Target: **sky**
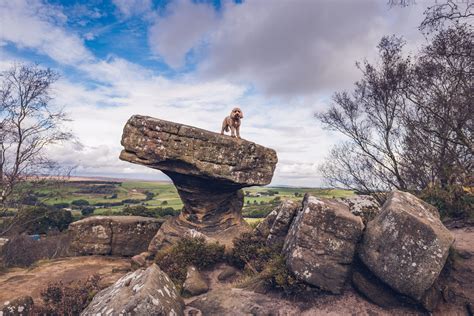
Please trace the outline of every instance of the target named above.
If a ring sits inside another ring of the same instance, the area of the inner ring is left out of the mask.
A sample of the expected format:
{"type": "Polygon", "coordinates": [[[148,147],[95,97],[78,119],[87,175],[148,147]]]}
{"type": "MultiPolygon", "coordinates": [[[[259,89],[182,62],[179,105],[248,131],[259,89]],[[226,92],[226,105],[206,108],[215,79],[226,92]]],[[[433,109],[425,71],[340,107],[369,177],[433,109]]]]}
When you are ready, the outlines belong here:
{"type": "Polygon", "coordinates": [[[36,63],[56,70],[61,76],[53,87],[52,106],[64,108],[72,120],[68,125],[76,137],[76,141],[56,145],[48,149],[49,154],[61,163],[75,167],[75,175],[165,180],[166,176],[158,171],[118,160],[121,149],[120,141],[123,127],[130,116],[139,114],[182,123],[218,132],[223,119],[234,106],[240,106],[244,113],[241,129],[241,137],[276,150],[279,160],[272,183],[278,185],[317,187],[325,184],[318,172],[318,167],[328,155],[331,147],[345,138],[334,132],[324,130],[313,115],[330,107],[332,94],[337,91],[350,90],[361,75],[354,62],[363,60],[376,61],[376,47],[382,36],[395,34],[406,38],[406,53],[415,53],[425,40],[417,28],[423,18],[423,11],[436,0],[419,0],[407,7],[390,7],[385,0],[93,0],[86,1],[45,0],[0,0],[0,70],[7,69],[14,62],[36,63]]]}

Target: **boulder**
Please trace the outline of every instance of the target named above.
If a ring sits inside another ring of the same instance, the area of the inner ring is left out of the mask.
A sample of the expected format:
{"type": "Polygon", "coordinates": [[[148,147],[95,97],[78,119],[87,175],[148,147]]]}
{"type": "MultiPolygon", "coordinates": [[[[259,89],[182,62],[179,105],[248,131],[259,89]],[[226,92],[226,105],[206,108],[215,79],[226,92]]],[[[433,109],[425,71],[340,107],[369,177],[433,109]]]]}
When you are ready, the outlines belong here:
{"type": "Polygon", "coordinates": [[[74,253],[81,255],[107,255],[132,256],[136,254],[147,250],[149,243],[158,230],[162,223],[161,219],[136,216],[93,216],[71,223],[69,229],[72,236],[71,249],[74,253]]]}
{"type": "Polygon", "coordinates": [[[300,204],[291,200],[283,200],[276,210],[278,214],[275,219],[270,229],[267,239],[267,245],[283,245],[290,226],[295,215],[300,206],[300,204]]]}
{"type": "Polygon", "coordinates": [[[199,271],[195,266],[189,266],[187,269],[186,279],[183,285],[183,294],[190,296],[194,296],[202,294],[208,291],[209,289],[207,282],[199,271]]]}
{"type": "Polygon", "coordinates": [[[445,263],[454,240],[452,235],[441,222],[436,208],[408,193],[399,191],[394,191],[389,195],[387,200],[384,204],[380,213],[376,218],[368,223],[359,251],[359,257],[368,268],[381,280],[400,293],[404,294],[416,300],[420,300],[428,289],[432,286],[439,275],[445,263]]]}
{"type": "Polygon", "coordinates": [[[0,308],[0,316],[20,316],[25,315],[23,316],[31,315],[33,312],[34,303],[31,296],[23,296],[18,298],[11,301],[4,302],[0,308]]]}
{"type": "Polygon", "coordinates": [[[130,118],[124,128],[122,139],[123,150],[119,156],[122,160],[160,170],[171,178],[184,205],[180,215],[171,219],[164,224],[148,249],[154,252],[175,242],[188,231],[193,229],[205,235],[210,239],[232,248],[233,238],[244,232],[249,231],[249,227],[243,219],[241,212],[244,198],[241,189],[245,187],[270,184],[277,161],[276,151],[242,139],[238,139],[185,125],[144,116],[135,115],[130,118]]]}
{"type": "Polygon", "coordinates": [[[317,198],[306,194],[303,202],[303,206],[294,219],[284,243],[283,251],[285,255],[287,267],[302,281],[333,293],[341,293],[345,282],[349,274],[355,251],[356,245],[360,238],[364,227],[361,218],[351,214],[347,205],[334,200],[317,198]]]}
{"type": "Polygon", "coordinates": [[[184,303],[172,281],[156,264],[153,264],[146,269],[141,269],[128,273],[111,286],[99,292],[85,310],[80,315],[184,315],[184,303]]]}

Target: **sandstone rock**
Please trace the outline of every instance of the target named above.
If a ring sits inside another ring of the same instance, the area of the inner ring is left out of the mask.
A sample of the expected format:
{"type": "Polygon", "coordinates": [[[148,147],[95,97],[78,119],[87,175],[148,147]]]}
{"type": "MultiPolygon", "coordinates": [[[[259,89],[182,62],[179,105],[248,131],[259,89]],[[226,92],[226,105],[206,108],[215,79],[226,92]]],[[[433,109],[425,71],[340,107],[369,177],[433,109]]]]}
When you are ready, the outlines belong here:
{"type": "Polygon", "coordinates": [[[359,256],[366,266],[381,280],[397,291],[418,300],[422,298],[425,292],[431,287],[443,268],[451,246],[454,240],[453,235],[442,225],[437,209],[408,193],[395,191],[390,194],[379,215],[368,224],[359,252],[359,256]]]}
{"type": "Polygon", "coordinates": [[[141,268],[145,268],[146,266],[146,257],[145,252],[138,255],[133,256],[131,259],[131,268],[132,270],[136,270],[141,268]]]}
{"type": "Polygon", "coordinates": [[[277,160],[275,151],[245,140],[237,139],[185,125],[137,115],[130,118],[124,128],[122,139],[123,150],[120,159],[160,170],[170,177],[176,187],[184,206],[180,215],[163,224],[161,231],[150,245],[149,250],[154,252],[173,243],[187,232],[193,229],[204,234],[211,239],[232,248],[233,238],[250,229],[240,214],[243,204],[243,195],[241,189],[250,186],[270,184],[277,160]]]}
{"type": "Polygon", "coordinates": [[[364,225],[367,225],[368,222],[374,219],[376,215],[380,212],[380,205],[374,197],[367,195],[356,195],[348,197],[342,198],[341,197],[340,201],[348,205],[350,210],[353,214],[362,218],[364,225]]]}
{"type": "Polygon", "coordinates": [[[22,316],[22,315],[26,316],[31,314],[33,310],[33,306],[34,304],[33,300],[31,296],[23,296],[14,300],[5,302],[3,304],[1,307],[0,314],[2,316],[22,316]]]}
{"type": "Polygon", "coordinates": [[[233,278],[238,274],[238,270],[235,268],[231,266],[225,266],[221,272],[219,273],[217,277],[219,281],[226,281],[233,278]]]}
{"type": "Polygon", "coordinates": [[[208,291],[209,289],[207,282],[199,271],[195,266],[189,266],[187,269],[186,279],[183,285],[183,294],[190,296],[194,296],[202,294],[208,291]]]}
{"type": "Polygon", "coordinates": [[[153,264],[145,270],[141,269],[127,274],[121,278],[113,285],[101,291],[97,294],[89,305],[80,315],[88,315],[183,315],[184,307],[184,303],[171,280],[156,264],[153,264]]]}
{"type": "Polygon", "coordinates": [[[278,214],[278,213],[277,209],[273,210],[259,223],[255,229],[255,233],[259,236],[266,238],[267,238],[270,233],[270,230],[278,214]]]}
{"type": "Polygon", "coordinates": [[[301,315],[301,310],[296,306],[285,300],[273,298],[269,296],[245,290],[232,288],[232,289],[226,288],[218,291],[212,291],[200,297],[188,304],[187,309],[199,312],[195,315],[231,315],[235,316],[246,315],[264,316],[271,315],[301,315]]]}
{"type": "Polygon", "coordinates": [[[394,307],[401,305],[401,303],[397,297],[398,293],[393,290],[382,282],[365,267],[361,267],[359,266],[353,271],[352,276],[352,282],[355,288],[362,294],[372,302],[379,306],[387,308],[394,307]]]}
{"type": "Polygon", "coordinates": [[[108,255],[131,256],[146,250],[150,241],[158,230],[162,222],[160,219],[136,216],[92,216],[72,223],[69,227],[73,239],[71,243],[71,250],[81,255],[108,255]]]}
{"type": "Polygon", "coordinates": [[[278,214],[275,219],[271,227],[270,232],[267,238],[267,245],[274,245],[283,244],[293,219],[296,213],[300,207],[299,203],[289,200],[283,200],[276,210],[278,214]]]}
{"type": "Polygon", "coordinates": [[[288,268],[293,272],[298,279],[333,293],[341,293],[345,282],[348,277],[355,250],[356,244],[361,236],[364,226],[360,218],[351,214],[347,205],[334,200],[324,199],[319,199],[310,195],[306,195],[303,201],[303,206],[293,221],[285,241],[283,250],[288,268]]]}

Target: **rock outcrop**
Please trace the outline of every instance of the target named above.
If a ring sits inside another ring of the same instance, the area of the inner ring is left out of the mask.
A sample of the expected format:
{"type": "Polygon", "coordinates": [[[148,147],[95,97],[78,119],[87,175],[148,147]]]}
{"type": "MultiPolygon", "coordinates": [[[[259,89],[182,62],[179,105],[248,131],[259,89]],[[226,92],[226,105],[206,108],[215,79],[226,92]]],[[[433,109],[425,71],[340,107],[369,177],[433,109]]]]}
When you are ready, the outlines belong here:
{"type": "Polygon", "coordinates": [[[454,241],[453,236],[440,221],[438,211],[432,206],[406,192],[394,191],[389,196],[380,213],[375,219],[368,223],[359,252],[359,257],[368,268],[382,281],[398,292],[420,301],[426,292],[433,284],[439,275],[446,261],[450,248],[454,241]]]}
{"type": "Polygon", "coordinates": [[[93,216],[71,223],[69,229],[72,236],[71,247],[72,252],[81,255],[107,255],[132,256],[144,251],[146,251],[151,240],[161,226],[162,220],[160,219],[136,216],[93,216]]]}
{"type": "Polygon", "coordinates": [[[333,200],[321,199],[306,194],[303,205],[293,222],[286,238],[283,250],[288,268],[293,272],[298,279],[333,293],[341,293],[345,282],[348,276],[355,251],[356,245],[360,238],[364,227],[361,218],[351,214],[347,205],[333,200]]]}
{"type": "Polygon", "coordinates": [[[146,269],[140,269],[127,274],[121,278],[113,285],[101,291],[97,294],[89,305],[80,315],[184,315],[184,303],[172,281],[155,263],[146,269]]]}
{"type": "Polygon", "coordinates": [[[241,216],[243,201],[242,187],[270,184],[277,161],[276,151],[245,140],[237,139],[189,126],[148,117],[136,115],[130,118],[124,128],[122,139],[123,150],[120,156],[122,160],[160,170],[170,177],[177,189],[184,206],[180,215],[165,222],[148,249],[153,252],[174,242],[190,230],[195,230],[214,240],[231,247],[233,238],[250,229],[241,216]]]}

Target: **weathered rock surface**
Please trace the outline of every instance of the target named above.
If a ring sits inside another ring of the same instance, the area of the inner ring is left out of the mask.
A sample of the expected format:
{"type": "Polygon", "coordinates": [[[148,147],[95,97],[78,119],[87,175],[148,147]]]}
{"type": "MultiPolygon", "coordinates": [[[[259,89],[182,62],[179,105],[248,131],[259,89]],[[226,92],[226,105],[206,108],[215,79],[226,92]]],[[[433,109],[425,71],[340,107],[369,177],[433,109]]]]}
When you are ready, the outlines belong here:
{"type": "Polygon", "coordinates": [[[288,268],[301,280],[333,293],[341,293],[345,282],[348,276],[355,251],[356,245],[361,236],[364,226],[360,217],[351,214],[347,205],[334,200],[320,199],[306,194],[303,203],[303,207],[298,213],[291,226],[285,241],[283,250],[288,268]]]}
{"type": "Polygon", "coordinates": [[[71,243],[71,250],[81,255],[108,255],[131,256],[147,250],[149,243],[158,230],[163,220],[153,218],[134,216],[92,216],[72,223],[69,227],[73,239],[71,243]]]}
{"type": "Polygon", "coordinates": [[[255,229],[255,233],[259,236],[266,238],[269,236],[271,228],[275,220],[278,215],[278,210],[274,209],[259,223],[255,229]]]}
{"type": "Polygon", "coordinates": [[[367,195],[355,195],[348,197],[340,198],[341,202],[342,202],[348,205],[350,210],[353,214],[362,218],[364,225],[367,225],[367,223],[375,218],[375,217],[380,211],[381,206],[374,197],[367,195]]]}
{"type": "Polygon", "coordinates": [[[433,284],[442,270],[454,239],[452,235],[441,222],[436,208],[406,192],[394,191],[389,196],[380,213],[375,219],[368,223],[359,252],[359,256],[366,266],[380,279],[398,292],[419,300],[433,284]]]}
{"type": "Polygon", "coordinates": [[[269,315],[301,315],[301,310],[289,302],[284,300],[275,299],[265,295],[246,290],[231,288],[233,289],[222,289],[218,291],[210,292],[188,304],[187,309],[190,311],[200,312],[200,315],[254,315],[258,316],[269,315]]]}
{"type": "Polygon", "coordinates": [[[97,294],[89,305],[80,315],[183,315],[184,307],[184,303],[171,280],[155,263],[145,270],[141,269],[127,274],[121,278],[113,285],[101,291],[97,294]]]}
{"type": "Polygon", "coordinates": [[[150,245],[149,251],[155,252],[162,247],[172,244],[190,230],[195,230],[204,234],[209,238],[231,247],[233,238],[250,229],[242,217],[243,195],[241,189],[244,187],[270,184],[277,161],[276,151],[245,140],[237,139],[189,126],[148,117],[135,115],[125,125],[122,140],[123,150],[119,159],[160,170],[170,177],[177,189],[184,206],[181,214],[165,223],[156,238],[150,245]]]}
{"type": "Polygon", "coordinates": [[[300,207],[300,204],[291,200],[283,200],[276,210],[278,214],[273,222],[269,234],[267,238],[267,244],[272,245],[276,245],[280,244],[283,245],[287,234],[293,219],[297,212],[300,207]]]}
{"type": "Polygon", "coordinates": [[[209,289],[207,282],[199,271],[195,266],[189,266],[187,269],[186,279],[183,285],[183,294],[190,296],[194,296],[202,294],[208,291],[209,289]]]}
{"type": "Polygon", "coordinates": [[[1,307],[0,314],[2,316],[10,316],[29,315],[33,312],[33,308],[34,302],[31,296],[23,296],[11,301],[4,302],[1,307]]]}

